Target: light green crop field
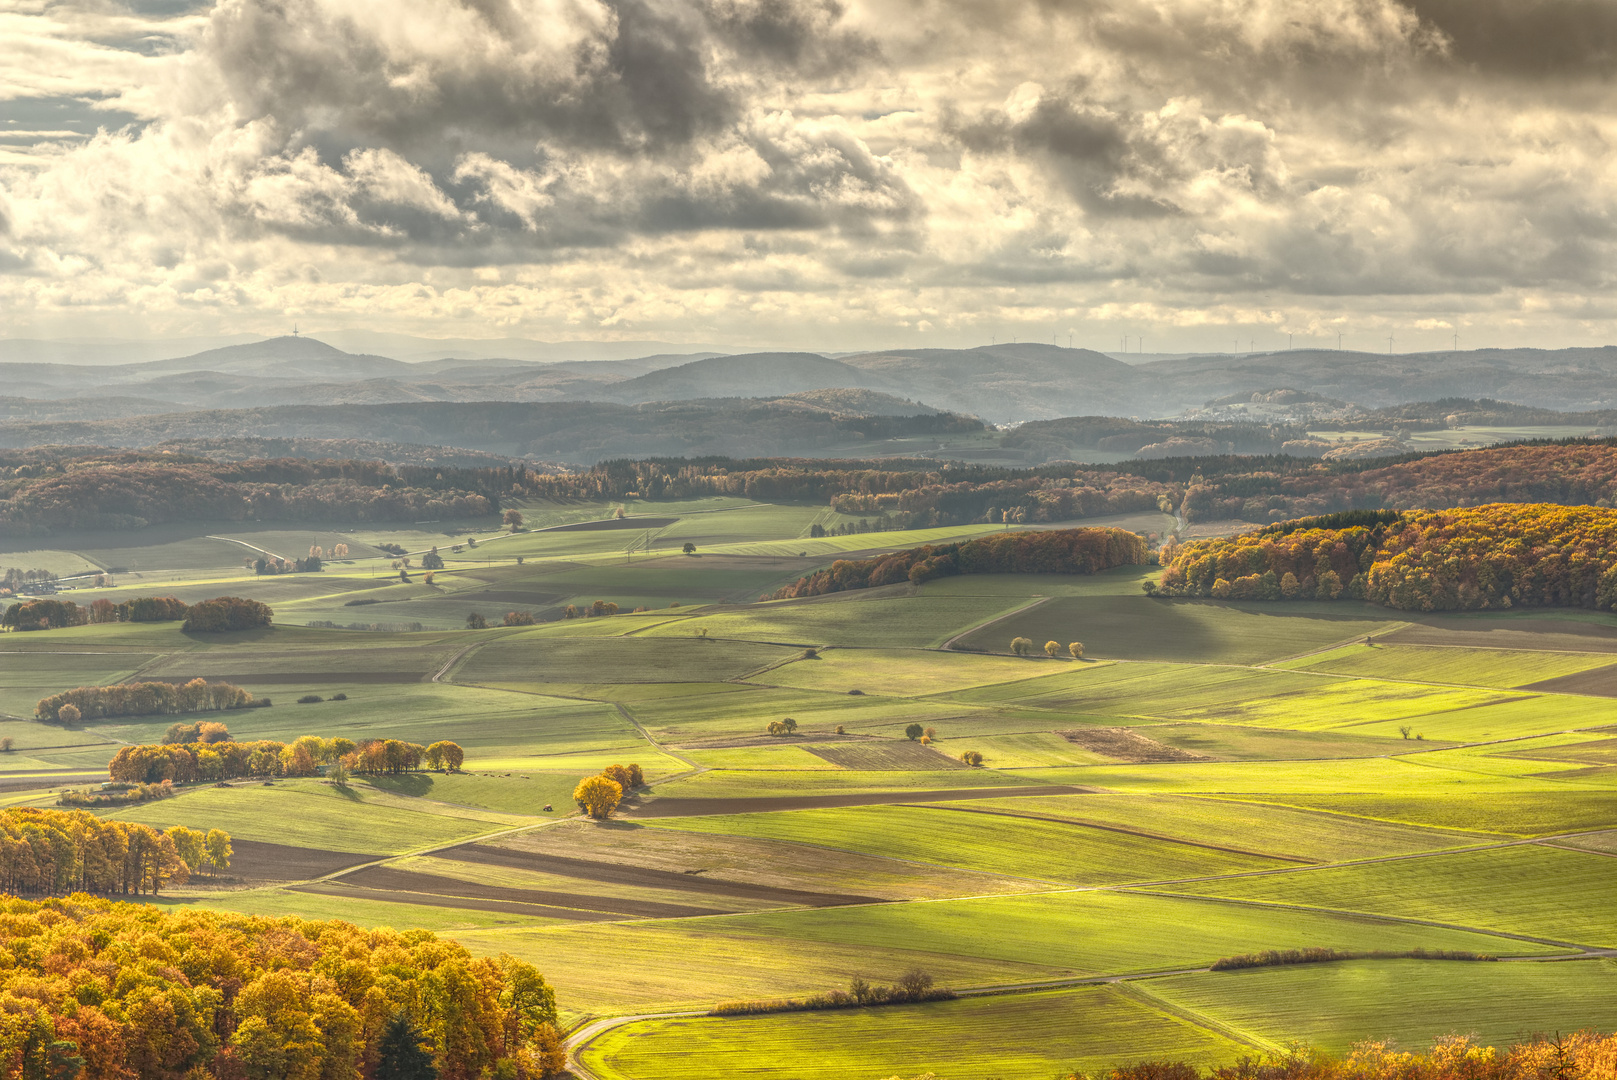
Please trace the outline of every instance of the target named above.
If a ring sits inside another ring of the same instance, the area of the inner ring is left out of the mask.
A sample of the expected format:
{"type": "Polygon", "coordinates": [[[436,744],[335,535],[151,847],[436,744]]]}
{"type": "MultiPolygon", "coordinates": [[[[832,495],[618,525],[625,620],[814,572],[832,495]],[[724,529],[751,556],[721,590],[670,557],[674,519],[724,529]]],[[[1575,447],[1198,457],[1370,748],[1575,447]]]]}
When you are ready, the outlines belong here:
{"type": "Polygon", "coordinates": [[[1170,1015],[1113,988],[1087,987],[1071,990],[871,1010],[728,1019],[687,1018],[652,1021],[611,1030],[588,1046],[581,1061],[598,1076],[614,1080],[651,1076],[682,1080],[702,1080],[728,1074],[771,1080],[857,1080],[934,1071],[946,1077],[1045,1080],[1065,1069],[1098,1069],[1122,1057],[1157,1056],[1208,1064],[1232,1059],[1251,1048],[1170,1015]]]}
{"type": "MultiPolygon", "coordinates": [[[[216,523],[32,542],[0,564],[119,568],[105,589],[77,588],[67,598],[244,595],[274,606],[274,627],[237,634],[184,634],[177,624],[100,624],[0,639],[0,805],[49,806],[62,787],[93,787],[121,744],[158,741],[176,716],[106,717],[63,729],[31,720],[37,699],[78,685],[199,677],[236,682],[273,706],[182,718],[224,720],[237,740],[336,737],[460,743],[465,771],[189,786],[173,798],[100,812],[161,827],[225,828],[240,844],[236,871],[170,888],[157,903],[435,930],[487,957],[509,952],[541,966],[568,1022],[624,1017],[579,1054],[596,1080],[680,1080],[733,1074],[767,1078],[1045,1080],[1156,1056],[1215,1066],[1299,1040],[1336,1051],[1366,1037],[1418,1048],[1455,1030],[1500,1043],[1531,1032],[1617,1026],[1608,1001],[1614,961],[1558,959],[1617,941],[1617,615],[1586,610],[1413,615],[1356,602],[1242,603],[1146,598],[1147,566],[1097,575],[969,575],[785,602],[757,599],[836,560],[1005,531],[987,524],[809,539],[810,526],[844,521],[824,506],[723,498],[627,502],[627,528],[551,529],[614,520],[616,503],[525,501],[528,531],[502,534],[494,520],[387,526],[216,523]],[[951,1002],[728,1019],[642,1017],[730,1000],[805,995],[914,969],[953,989],[997,991],[951,1002]],[[1314,947],[1364,951],[1449,950],[1510,958],[1500,963],[1382,959],[1211,973],[1208,965],[1233,954],[1314,947]],[[571,798],[578,781],[611,765],[639,764],[649,782],[604,823],[582,819],[571,798]],[[255,577],[241,566],[255,546],[286,554],[348,542],[355,557],[312,574],[255,577]],[[533,613],[535,626],[464,629],[472,612],[497,623],[510,611],[533,613]],[[383,542],[415,552],[410,582],[399,582],[383,542]],[[1085,660],[1042,655],[1044,641],[1084,643],[1085,660]],[[620,605],[612,618],[562,618],[598,599],[620,605]],[[419,554],[435,544],[448,564],[426,583],[419,554]],[[1012,636],[1033,638],[1037,656],[1007,656],[1012,636]],[[906,738],[910,724],[934,730],[930,746],[906,738]],[[797,733],[772,738],[768,724],[790,717],[797,733]],[[326,862],[296,848],[365,856],[326,862]]],[[[1160,532],[1171,519],[1142,513],[1119,523],[1160,532]]]]}
{"type": "Polygon", "coordinates": [[[1532,845],[1521,845],[1336,868],[1311,869],[1282,874],[1171,886],[1174,891],[1321,908],[1403,916],[1598,947],[1617,945],[1617,915],[1606,900],[1617,887],[1617,861],[1605,855],[1532,845]]]}
{"type": "Polygon", "coordinates": [[[1213,973],[1152,981],[1149,991],[1164,1000],[1235,1028],[1282,1044],[1294,1041],[1341,1053],[1360,1041],[1384,1041],[1408,1050],[1425,1051],[1436,1039],[1452,1033],[1473,1034],[1481,1044],[1503,1046],[1541,1033],[1568,1032],[1589,1028],[1608,1032],[1612,1025],[1610,988],[1617,975],[1617,965],[1609,960],[1540,964],[1502,964],[1403,960],[1376,962],[1364,961],[1213,973]]]}
{"type": "Polygon", "coordinates": [[[1594,654],[1535,652],[1530,651],[1377,645],[1369,647],[1359,643],[1325,653],[1280,663],[1279,667],[1394,680],[1406,679],[1423,683],[1446,683],[1505,688],[1522,687],[1540,681],[1611,665],[1610,657],[1594,654]]]}
{"type": "Polygon", "coordinates": [[[1097,884],[1226,874],[1281,865],[1273,859],[1062,822],[1011,816],[962,803],[951,806],[917,807],[861,807],[676,820],[662,826],[815,844],[877,855],[1061,883],[1097,884]]]}

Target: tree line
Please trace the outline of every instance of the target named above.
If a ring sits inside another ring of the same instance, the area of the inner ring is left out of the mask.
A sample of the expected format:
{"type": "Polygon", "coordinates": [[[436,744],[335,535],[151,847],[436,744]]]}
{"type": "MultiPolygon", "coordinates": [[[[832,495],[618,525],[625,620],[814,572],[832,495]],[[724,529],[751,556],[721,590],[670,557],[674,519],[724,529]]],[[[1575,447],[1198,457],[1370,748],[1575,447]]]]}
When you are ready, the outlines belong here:
{"type": "Polygon", "coordinates": [[[50,598],[39,598],[11,605],[0,618],[0,628],[26,632],[105,623],[183,621],[182,631],[214,633],[267,627],[273,622],[273,609],[258,601],[237,597],[220,597],[188,605],[174,597],[135,598],[118,604],[102,597],[85,606],[69,601],[50,598]]]}
{"type": "Polygon", "coordinates": [[[249,692],[232,684],[196,678],[182,684],[162,681],[149,681],[72,689],[38,700],[34,716],[43,721],[70,724],[86,719],[91,720],[125,716],[164,715],[205,711],[222,711],[254,706],[255,700],[249,692]]]}
{"type": "Polygon", "coordinates": [[[227,869],[232,853],[230,835],[217,828],[206,833],[178,825],[164,832],[143,824],[104,819],[86,810],[57,810],[21,807],[0,811],[0,890],[12,895],[61,896],[80,892],[126,895],[156,894],[167,883],[183,884],[193,876],[227,869]]]}
{"type": "Polygon", "coordinates": [[[1247,535],[1186,544],[1174,553],[1157,583],[1147,583],[1147,591],[1164,595],[1263,600],[1358,598],[1400,610],[1424,611],[1530,607],[1573,607],[1608,610],[1617,605],[1617,509],[1546,504],[1495,504],[1468,509],[1398,512],[1355,512],[1290,522],[1247,535]]]}
{"type": "Polygon", "coordinates": [[[537,968],[508,956],[476,959],[460,945],[425,931],[368,930],[343,922],[245,916],[204,910],[163,911],[147,905],[76,896],[39,902],[0,898],[0,941],[13,961],[0,974],[0,1066],[7,1076],[89,1080],[244,1080],[358,1080],[362,1077],[436,1077],[447,1080],[505,1077],[535,1079],[562,1076],[565,1062],[553,991],[537,968]]]}
{"type": "Polygon", "coordinates": [[[1148,558],[1147,542],[1135,533],[1113,528],[1079,528],[1075,529],[1010,532],[947,545],[927,546],[861,560],[836,560],[830,568],[805,577],[776,591],[769,599],[786,599],[907,582],[919,584],[935,578],[960,574],[1008,573],[1093,573],[1119,566],[1144,564],[1148,558]]]}
{"type": "Polygon", "coordinates": [[[342,737],[301,736],[289,744],[271,740],[241,741],[216,739],[208,741],[213,732],[199,732],[197,741],[122,746],[109,764],[109,776],[114,781],[143,784],[165,782],[190,783],[248,778],[300,777],[317,775],[323,766],[339,770],[338,780],[347,774],[397,775],[426,768],[460,771],[465,761],[464,749],[448,740],[423,745],[392,739],[353,740],[342,737]]]}

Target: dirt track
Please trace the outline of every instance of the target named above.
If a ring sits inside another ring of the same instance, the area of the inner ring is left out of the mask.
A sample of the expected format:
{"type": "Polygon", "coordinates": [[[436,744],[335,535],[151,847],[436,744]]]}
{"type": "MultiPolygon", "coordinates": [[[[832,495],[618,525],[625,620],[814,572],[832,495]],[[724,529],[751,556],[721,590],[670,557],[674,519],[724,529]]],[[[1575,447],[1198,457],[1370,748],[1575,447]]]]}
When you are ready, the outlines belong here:
{"type": "Polygon", "coordinates": [[[626,820],[692,816],[704,816],[872,805],[949,802],[962,800],[1084,794],[1095,794],[1097,789],[1063,785],[1039,785],[1031,787],[981,788],[851,794],[741,798],[659,798],[619,815],[626,820]]]}
{"type": "Polygon", "coordinates": [[[677,890],[694,894],[813,907],[883,902],[875,897],[803,891],[699,876],[690,874],[531,852],[480,844],[470,844],[433,853],[433,857],[534,871],[626,886],[677,890]]]}

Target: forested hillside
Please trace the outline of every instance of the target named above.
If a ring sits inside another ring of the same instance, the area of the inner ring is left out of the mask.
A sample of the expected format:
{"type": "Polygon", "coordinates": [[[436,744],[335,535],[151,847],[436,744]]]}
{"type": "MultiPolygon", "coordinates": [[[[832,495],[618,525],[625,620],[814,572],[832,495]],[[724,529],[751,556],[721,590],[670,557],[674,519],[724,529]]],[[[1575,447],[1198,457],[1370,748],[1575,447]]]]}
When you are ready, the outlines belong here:
{"type": "Polygon", "coordinates": [[[1253,534],[1185,545],[1174,554],[1153,589],[1163,595],[1270,600],[1360,598],[1400,610],[1431,611],[1524,607],[1576,607],[1609,610],[1617,603],[1617,509],[1541,504],[1496,504],[1468,509],[1398,512],[1357,512],[1289,522],[1253,534]]]}

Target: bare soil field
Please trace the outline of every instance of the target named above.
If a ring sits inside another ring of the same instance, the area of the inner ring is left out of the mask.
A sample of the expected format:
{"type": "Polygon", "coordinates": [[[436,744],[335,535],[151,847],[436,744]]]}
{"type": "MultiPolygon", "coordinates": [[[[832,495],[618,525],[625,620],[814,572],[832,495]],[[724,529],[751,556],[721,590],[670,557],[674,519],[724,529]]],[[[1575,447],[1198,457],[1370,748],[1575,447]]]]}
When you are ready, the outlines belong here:
{"type": "Polygon", "coordinates": [[[885,739],[863,743],[836,745],[804,746],[806,750],[831,763],[854,771],[933,771],[943,769],[963,769],[969,766],[928,746],[916,742],[885,739]]]}
{"type": "Polygon", "coordinates": [[[1158,742],[1139,733],[1133,729],[1121,727],[1099,727],[1056,731],[1063,738],[1086,749],[1121,761],[1133,763],[1154,763],[1211,760],[1206,757],[1158,742]]]}
{"type": "Polygon", "coordinates": [[[780,888],[698,876],[699,871],[678,872],[602,862],[478,844],[469,844],[432,853],[437,858],[520,869],[626,886],[676,890],[700,895],[741,898],[810,907],[824,907],[881,902],[881,898],[780,888]]]}
{"type": "Polygon", "coordinates": [[[1471,648],[1521,649],[1565,652],[1617,652],[1617,628],[1573,619],[1541,618],[1523,618],[1512,620],[1507,627],[1496,621],[1486,623],[1455,619],[1432,618],[1383,634],[1376,635],[1376,639],[1388,644],[1443,645],[1471,648]]]}
{"type": "Polygon", "coordinates": [[[1617,697],[1617,664],[1544,680],[1527,685],[1521,689],[1555,693],[1617,697]]]}
{"type": "Polygon", "coordinates": [[[608,912],[616,915],[652,918],[675,918],[713,914],[712,908],[595,895],[495,886],[448,877],[380,866],[364,868],[342,878],[343,883],[373,891],[393,891],[431,896],[513,904],[608,912]]]}
{"type": "Polygon", "coordinates": [[[1030,787],[1019,787],[790,796],[759,798],[693,798],[689,799],[657,798],[623,816],[632,819],[722,815],[855,806],[943,802],[963,800],[1051,795],[1092,794],[1094,790],[1086,787],[1059,785],[1039,785],[1030,787]]]}
{"type": "Polygon", "coordinates": [[[526,915],[581,922],[615,922],[624,920],[624,915],[611,912],[547,906],[517,902],[477,899],[350,886],[338,881],[292,886],[290,891],[337,897],[347,897],[415,906],[526,915]]]}
{"type": "Polygon", "coordinates": [[[328,851],[241,839],[232,839],[233,855],[228,873],[231,877],[255,881],[301,881],[319,877],[353,866],[376,860],[385,856],[374,854],[328,851]]]}

